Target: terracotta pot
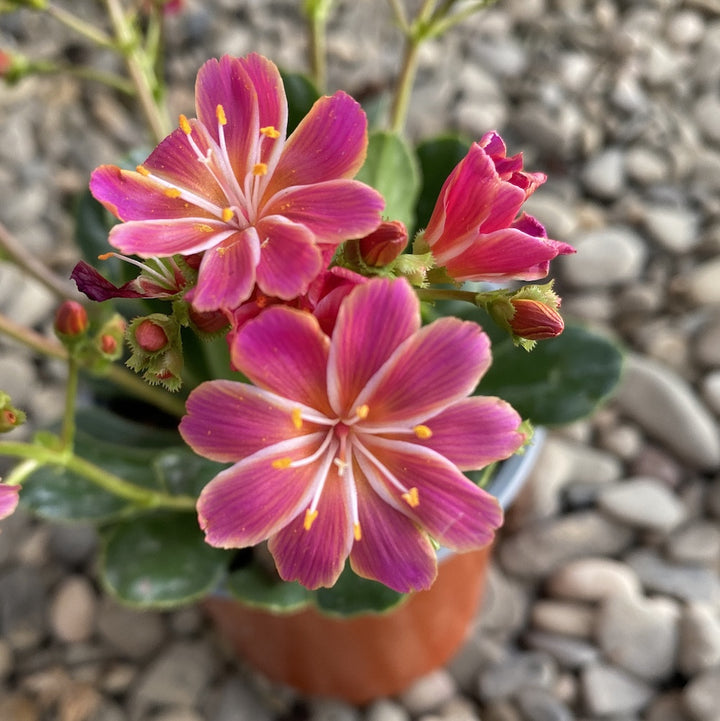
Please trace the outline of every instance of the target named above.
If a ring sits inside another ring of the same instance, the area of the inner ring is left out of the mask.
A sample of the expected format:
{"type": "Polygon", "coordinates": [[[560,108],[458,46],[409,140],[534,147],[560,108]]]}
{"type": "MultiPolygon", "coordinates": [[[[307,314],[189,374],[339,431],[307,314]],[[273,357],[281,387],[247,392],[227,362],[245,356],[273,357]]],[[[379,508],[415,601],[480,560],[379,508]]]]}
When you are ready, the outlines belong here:
{"type": "MultiPolygon", "coordinates": [[[[414,680],[443,665],[459,650],[471,630],[485,583],[491,548],[458,555],[442,552],[437,580],[429,590],[412,594],[403,603],[386,613],[357,615],[345,618],[327,615],[312,607],[294,613],[278,614],[242,604],[233,598],[218,596],[203,601],[205,608],[222,635],[245,660],[272,680],[284,683],[308,694],[340,698],[354,704],[364,704],[376,698],[400,693],[414,680]]],[[[533,446],[504,464],[489,488],[506,507],[524,483],[539,447],[538,436],[533,446]]]]}

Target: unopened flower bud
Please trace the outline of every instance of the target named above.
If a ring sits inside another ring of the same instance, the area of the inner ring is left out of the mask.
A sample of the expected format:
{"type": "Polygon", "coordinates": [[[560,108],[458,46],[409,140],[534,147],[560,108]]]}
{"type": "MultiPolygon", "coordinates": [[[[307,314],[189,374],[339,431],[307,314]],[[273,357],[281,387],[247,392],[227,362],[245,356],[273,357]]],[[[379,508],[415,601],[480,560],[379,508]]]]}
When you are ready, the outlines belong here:
{"type": "Polygon", "coordinates": [[[118,313],[102,326],[97,336],[97,347],[105,360],[117,360],[122,353],[122,342],[126,327],[126,322],[118,313]]]}
{"type": "Polygon", "coordinates": [[[6,393],[0,391],[0,433],[6,433],[23,424],[26,419],[26,414],[12,405],[10,396],[6,393]]]}
{"type": "Polygon", "coordinates": [[[77,339],[85,334],[89,325],[87,313],[84,307],[76,301],[70,300],[65,300],[58,308],[55,315],[54,326],[55,332],[62,340],[71,339],[77,339]]]}
{"type": "Polygon", "coordinates": [[[408,242],[408,233],[404,224],[398,220],[389,222],[382,222],[375,231],[359,240],[359,247],[361,258],[369,267],[381,267],[389,265],[403,252],[408,242]]]}
{"type": "Polygon", "coordinates": [[[520,298],[511,300],[515,313],[509,322],[512,330],[515,335],[532,340],[539,340],[552,338],[562,333],[564,326],[563,318],[555,308],[538,300],[520,298]]]}
{"type": "Polygon", "coordinates": [[[150,384],[162,384],[169,390],[174,391],[180,388],[183,362],[180,326],[176,317],[157,313],[134,319],[128,328],[126,338],[133,352],[126,362],[127,366],[139,373],[143,373],[143,378],[150,384]]]}
{"type": "Polygon", "coordinates": [[[141,321],[134,329],[134,340],[141,349],[149,353],[155,353],[165,348],[168,344],[168,336],[161,326],[147,318],[141,321]]]}

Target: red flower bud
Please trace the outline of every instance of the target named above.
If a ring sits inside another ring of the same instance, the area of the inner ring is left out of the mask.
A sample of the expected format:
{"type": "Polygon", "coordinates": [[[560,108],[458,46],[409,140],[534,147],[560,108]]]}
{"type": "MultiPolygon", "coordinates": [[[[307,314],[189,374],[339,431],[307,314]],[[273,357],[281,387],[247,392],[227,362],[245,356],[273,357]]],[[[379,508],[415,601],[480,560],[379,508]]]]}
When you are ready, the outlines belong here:
{"type": "Polygon", "coordinates": [[[145,319],[134,329],[135,341],[140,348],[149,353],[154,353],[163,349],[168,343],[168,337],[164,329],[149,319],[145,319]]]}
{"type": "Polygon", "coordinates": [[[84,307],[78,302],[71,300],[65,300],[58,308],[55,315],[54,326],[55,330],[58,335],[70,338],[77,338],[85,333],[89,325],[87,313],[84,307]]]}
{"type": "Polygon", "coordinates": [[[515,298],[510,300],[515,312],[509,323],[514,335],[530,340],[539,340],[552,338],[563,332],[564,322],[562,317],[555,308],[539,300],[524,298],[515,298]]]}
{"type": "Polygon", "coordinates": [[[400,255],[408,244],[408,234],[405,226],[400,220],[389,222],[382,222],[374,232],[359,240],[360,255],[366,264],[373,267],[380,267],[388,265],[400,255]]]}
{"type": "Polygon", "coordinates": [[[118,348],[118,342],[116,338],[109,334],[102,334],[100,337],[100,347],[102,352],[107,355],[112,355],[116,353],[118,348]]]}

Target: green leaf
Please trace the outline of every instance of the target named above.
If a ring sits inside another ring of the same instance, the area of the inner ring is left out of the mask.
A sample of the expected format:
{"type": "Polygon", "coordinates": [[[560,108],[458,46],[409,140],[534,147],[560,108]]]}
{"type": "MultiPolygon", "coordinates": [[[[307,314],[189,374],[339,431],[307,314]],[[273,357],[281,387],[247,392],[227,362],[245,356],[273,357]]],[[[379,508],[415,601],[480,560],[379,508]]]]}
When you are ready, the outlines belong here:
{"type": "Polygon", "coordinates": [[[410,231],[415,222],[414,214],[415,204],[420,185],[417,160],[408,144],[399,135],[386,131],[377,131],[370,134],[366,161],[355,178],[374,188],[384,196],[386,204],[383,216],[391,220],[402,220],[410,231]]]}
{"type": "Polygon", "coordinates": [[[455,136],[447,136],[426,141],[418,145],[417,150],[422,180],[422,187],[417,201],[416,212],[417,225],[415,231],[426,228],[443,184],[454,168],[467,153],[471,144],[468,140],[455,136]]]}
{"type": "Polygon", "coordinates": [[[311,80],[303,74],[291,72],[281,71],[282,78],[288,102],[288,122],[287,133],[291,133],[310,110],[315,102],[319,99],[320,94],[311,80]]]}
{"type": "Polygon", "coordinates": [[[587,416],[612,393],[620,377],[622,365],[622,354],[619,348],[607,339],[580,326],[569,324],[558,338],[540,341],[531,352],[515,347],[509,337],[493,344],[493,361],[492,366],[479,385],[477,392],[484,395],[496,395],[507,401],[525,418],[537,425],[554,425],[568,423],[587,416]]]}
{"type": "Polygon", "coordinates": [[[104,532],[102,553],[100,559],[100,578],[105,588],[124,603],[143,608],[168,608],[200,598],[217,586],[224,572],[229,555],[206,544],[195,515],[187,513],[158,513],[115,524],[104,532]]]}
{"type": "Polygon", "coordinates": [[[197,497],[206,484],[211,480],[222,470],[227,468],[227,464],[222,464],[208,460],[199,456],[187,447],[178,447],[163,451],[156,456],[153,461],[153,466],[161,480],[162,485],[165,491],[174,495],[185,495],[197,497]]]}
{"type": "Polygon", "coordinates": [[[230,593],[246,605],[263,608],[274,613],[286,613],[299,610],[312,602],[314,593],[296,582],[286,582],[272,576],[263,569],[256,565],[251,565],[232,572],[227,579],[227,586],[230,593]]]}
{"type": "Polygon", "coordinates": [[[322,588],[316,591],[316,601],[318,608],[327,613],[345,616],[364,613],[380,613],[390,610],[406,598],[406,594],[399,593],[378,582],[369,580],[356,575],[347,565],[335,585],[331,588],[322,588]]]}
{"type": "MultiPolygon", "coordinates": [[[[161,427],[150,422],[145,422],[124,417],[108,409],[94,404],[80,410],[76,417],[76,426],[79,431],[91,436],[97,440],[124,446],[130,449],[151,448],[165,448],[176,445],[185,447],[185,445],[176,428],[161,427]]],[[[132,407],[137,408],[137,402],[133,400],[132,407]]]]}

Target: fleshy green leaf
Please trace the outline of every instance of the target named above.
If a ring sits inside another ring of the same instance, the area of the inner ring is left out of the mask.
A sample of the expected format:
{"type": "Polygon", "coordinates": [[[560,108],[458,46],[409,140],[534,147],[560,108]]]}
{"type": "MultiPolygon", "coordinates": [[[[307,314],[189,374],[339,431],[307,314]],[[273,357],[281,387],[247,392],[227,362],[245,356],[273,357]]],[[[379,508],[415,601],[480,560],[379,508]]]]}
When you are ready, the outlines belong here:
{"type": "Polygon", "coordinates": [[[621,375],[622,355],[620,349],[606,338],[577,325],[567,325],[563,333],[556,338],[540,341],[531,352],[515,347],[509,337],[493,344],[493,364],[479,385],[477,392],[484,395],[497,395],[507,401],[525,418],[537,425],[550,425],[565,424],[587,416],[608,397],[616,386],[621,375]]]}
{"type": "Polygon", "coordinates": [[[311,603],[314,593],[296,582],[285,582],[271,575],[257,565],[252,565],[232,572],[229,576],[227,582],[228,591],[246,605],[260,607],[275,613],[284,613],[296,611],[311,603]]]}
{"type": "Polygon", "coordinates": [[[198,599],[217,586],[224,572],[228,558],[227,553],[206,544],[194,513],[158,513],[115,524],[104,532],[102,553],[100,559],[100,577],[105,588],[124,603],[145,608],[166,608],[198,599]]]}
{"type": "Polygon", "coordinates": [[[322,588],[316,591],[316,601],[318,608],[327,613],[345,616],[363,613],[378,613],[390,610],[402,601],[407,595],[395,591],[378,582],[369,580],[356,575],[347,565],[335,585],[331,588],[322,588]]]}
{"type": "Polygon", "coordinates": [[[288,135],[293,131],[319,98],[320,94],[311,80],[303,74],[284,71],[280,71],[288,103],[288,124],[287,129],[288,135]]]}
{"type": "Polygon", "coordinates": [[[378,131],[370,134],[366,161],[355,178],[374,188],[384,196],[386,203],[382,216],[391,220],[401,220],[410,230],[414,225],[414,208],[420,185],[417,161],[410,147],[399,135],[386,131],[378,131]]]}

